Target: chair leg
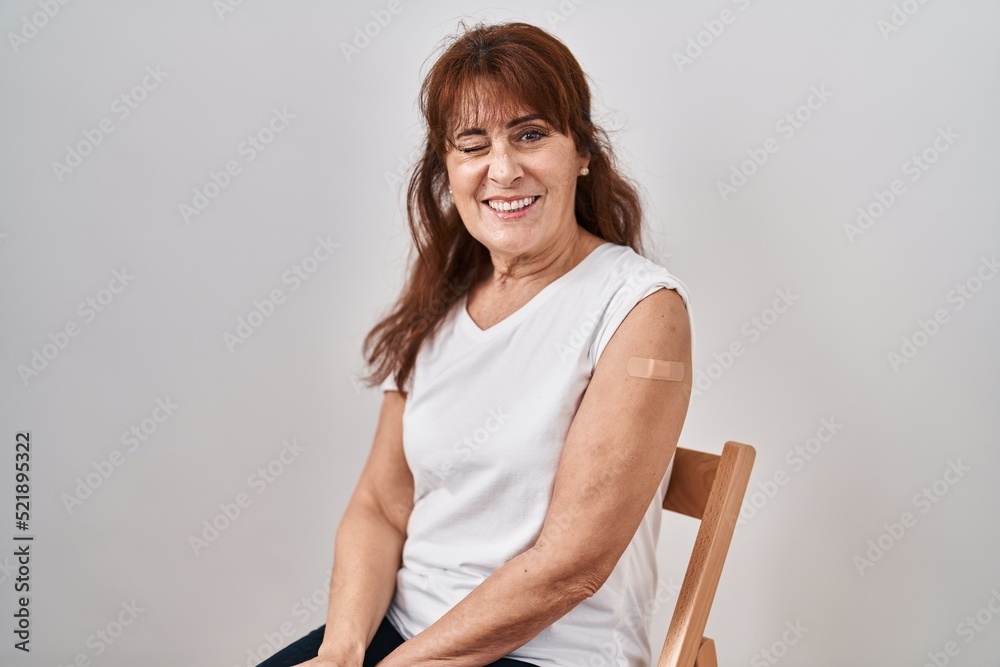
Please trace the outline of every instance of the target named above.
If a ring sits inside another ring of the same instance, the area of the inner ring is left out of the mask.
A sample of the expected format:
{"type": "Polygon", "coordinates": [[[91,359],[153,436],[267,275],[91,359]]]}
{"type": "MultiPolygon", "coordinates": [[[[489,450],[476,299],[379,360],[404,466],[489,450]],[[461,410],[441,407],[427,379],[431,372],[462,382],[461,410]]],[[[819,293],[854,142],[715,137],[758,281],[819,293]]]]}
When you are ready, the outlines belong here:
{"type": "Polygon", "coordinates": [[[703,637],[702,642],[694,663],[694,667],[718,667],[717,657],[714,642],[711,638],[703,637]]]}

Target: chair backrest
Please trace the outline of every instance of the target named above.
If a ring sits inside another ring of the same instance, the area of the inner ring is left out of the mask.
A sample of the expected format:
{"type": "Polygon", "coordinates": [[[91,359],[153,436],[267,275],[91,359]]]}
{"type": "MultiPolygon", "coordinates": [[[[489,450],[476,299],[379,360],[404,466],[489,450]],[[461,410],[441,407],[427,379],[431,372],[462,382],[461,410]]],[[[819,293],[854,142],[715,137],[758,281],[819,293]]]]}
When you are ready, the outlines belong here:
{"type": "Polygon", "coordinates": [[[701,523],[682,584],[657,667],[717,667],[714,642],[703,635],[755,458],[755,449],[749,445],[731,441],[725,443],[722,454],[717,455],[678,447],[675,452],[672,473],[663,505],[664,509],[699,519],[701,523]]]}

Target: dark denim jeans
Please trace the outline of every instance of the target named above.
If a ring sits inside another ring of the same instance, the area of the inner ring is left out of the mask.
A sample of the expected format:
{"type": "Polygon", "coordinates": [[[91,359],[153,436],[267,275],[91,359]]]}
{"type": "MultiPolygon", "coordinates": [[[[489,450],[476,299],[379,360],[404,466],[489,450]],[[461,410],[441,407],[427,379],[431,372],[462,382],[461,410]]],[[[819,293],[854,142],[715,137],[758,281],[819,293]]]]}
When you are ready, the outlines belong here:
{"type": "MultiPolygon", "coordinates": [[[[323,625],[283,649],[258,665],[258,667],[291,667],[316,657],[325,632],[325,625],[323,625]]],[[[405,641],[388,619],[384,618],[366,651],[362,667],[373,667],[405,641]]],[[[536,667],[528,663],[508,658],[503,658],[490,664],[488,667],[536,667]]]]}

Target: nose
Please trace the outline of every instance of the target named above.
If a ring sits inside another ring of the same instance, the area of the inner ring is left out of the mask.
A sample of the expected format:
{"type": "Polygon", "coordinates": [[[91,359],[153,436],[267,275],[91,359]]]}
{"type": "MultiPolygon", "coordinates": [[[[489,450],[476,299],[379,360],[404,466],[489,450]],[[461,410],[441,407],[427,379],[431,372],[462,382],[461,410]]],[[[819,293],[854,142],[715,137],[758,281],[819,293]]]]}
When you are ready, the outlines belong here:
{"type": "Polygon", "coordinates": [[[518,158],[515,152],[510,150],[509,146],[501,145],[492,150],[489,164],[488,177],[497,184],[504,187],[510,186],[514,181],[522,175],[523,171],[518,158]]]}

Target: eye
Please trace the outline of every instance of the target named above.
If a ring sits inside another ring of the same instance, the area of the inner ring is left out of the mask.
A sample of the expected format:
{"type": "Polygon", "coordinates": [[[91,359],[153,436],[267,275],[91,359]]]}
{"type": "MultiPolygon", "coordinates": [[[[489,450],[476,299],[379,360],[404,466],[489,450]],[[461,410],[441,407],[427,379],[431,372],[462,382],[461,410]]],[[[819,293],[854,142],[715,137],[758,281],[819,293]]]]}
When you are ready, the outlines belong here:
{"type": "Polygon", "coordinates": [[[487,146],[477,146],[475,147],[460,147],[459,150],[463,153],[472,153],[483,149],[487,146]]]}
{"type": "Polygon", "coordinates": [[[521,138],[531,135],[533,135],[537,138],[529,140],[529,142],[533,142],[538,141],[548,135],[545,132],[539,129],[535,128],[530,128],[521,133],[521,138]]]}

